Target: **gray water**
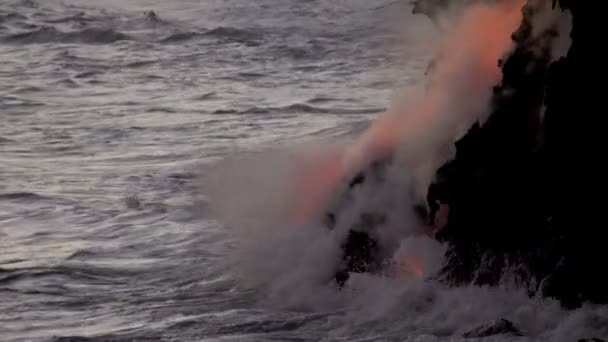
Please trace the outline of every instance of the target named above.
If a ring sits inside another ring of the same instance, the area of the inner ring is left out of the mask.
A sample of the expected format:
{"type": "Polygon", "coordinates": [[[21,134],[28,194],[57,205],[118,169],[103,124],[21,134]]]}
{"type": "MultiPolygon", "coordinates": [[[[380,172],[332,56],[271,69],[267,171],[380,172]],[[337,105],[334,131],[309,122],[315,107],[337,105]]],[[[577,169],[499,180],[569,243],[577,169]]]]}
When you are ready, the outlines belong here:
{"type": "Polygon", "coordinates": [[[209,199],[200,181],[215,162],[243,150],[254,151],[311,140],[350,137],[363,129],[386,107],[397,88],[420,83],[430,54],[424,41],[416,39],[417,30],[431,30],[430,22],[409,15],[407,3],[390,1],[270,0],[170,0],[5,0],[0,3],[0,301],[0,341],[406,341],[444,341],[461,339],[463,333],[492,319],[509,318],[527,337],[497,336],[495,340],[550,340],[573,341],[581,337],[608,337],[608,308],[588,306],[573,312],[563,311],[556,302],[526,297],[525,289],[468,287],[448,289],[431,281],[400,287],[385,279],[366,279],[364,288],[340,294],[330,286],[316,299],[325,305],[303,305],[295,296],[307,301],[316,293],[269,293],[269,287],[248,286],[233,255],[238,254],[239,242],[209,208],[209,199]],[[336,303],[326,300],[334,295],[342,299],[336,303]]]}

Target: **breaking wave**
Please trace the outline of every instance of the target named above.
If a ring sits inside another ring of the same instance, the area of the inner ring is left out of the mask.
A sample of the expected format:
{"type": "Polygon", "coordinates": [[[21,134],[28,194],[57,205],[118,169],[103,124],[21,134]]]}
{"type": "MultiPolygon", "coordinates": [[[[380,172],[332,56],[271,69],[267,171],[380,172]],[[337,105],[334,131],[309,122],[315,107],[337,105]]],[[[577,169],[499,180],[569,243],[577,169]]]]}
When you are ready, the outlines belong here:
{"type": "Polygon", "coordinates": [[[255,44],[261,40],[263,36],[257,32],[254,31],[241,29],[233,27],[218,27],[209,30],[200,32],[196,31],[178,32],[172,34],[160,40],[161,43],[177,43],[201,39],[217,39],[224,43],[232,43],[255,44]]]}
{"type": "Polygon", "coordinates": [[[319,107],[301,103],[297,103],[286,106],[272,107],[253,107],[242,110],[228,109],[220,109],[213,112],[213,114],[296,114],[300,113],[315,114],[371,114],[383,112],[385,108],[350,108],[328,107],[319,107]]]}

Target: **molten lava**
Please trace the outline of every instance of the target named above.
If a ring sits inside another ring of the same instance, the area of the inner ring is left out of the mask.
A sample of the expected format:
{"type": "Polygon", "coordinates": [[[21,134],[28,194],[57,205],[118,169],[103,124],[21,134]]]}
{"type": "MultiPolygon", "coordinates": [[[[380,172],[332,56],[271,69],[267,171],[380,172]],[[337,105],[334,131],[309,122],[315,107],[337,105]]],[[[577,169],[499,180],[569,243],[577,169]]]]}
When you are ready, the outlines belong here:
{"type": "Polygon", "coordinates": [[[414,257],[408,257],[402,259],[398,261],[398,265],[400,272],[408,274],[412,274],[419,278],[423,278],[425,273],[424,272],[424,268],[423,263],[418,260],[414,257]]]}
{"type": "MultiPolygon", "coordinates": [[[[324,153],[312,162],[297,186],[296,192],[298,197],[292,214],[292,221],[301,223],[318,218],[326,208],[331,197],[342,180],[367,167],[370,162],[383,159],[393,154],[398,146],[414,145],[412,153],[424,154],[433,153],[437,139],[429,139],[428,136],[441,136],[440,140],[455,141],[462,130],[483,117],[488,111],[493,86],[500,82],[501,74],[498,62],[512,47],[511,35],[518,27],[522,19],[522,8],[526,0],[510,0],[495,4],[478,4],[469,8],[448,32],[441,46],[436,68],[431,76],[429,88],[418,97],[404,101],[391,109],[377,120],[354,145],[346,149],[324,153]]],[[[415,273],[422,275],[424,271],[417,266],[415,273]]]]}

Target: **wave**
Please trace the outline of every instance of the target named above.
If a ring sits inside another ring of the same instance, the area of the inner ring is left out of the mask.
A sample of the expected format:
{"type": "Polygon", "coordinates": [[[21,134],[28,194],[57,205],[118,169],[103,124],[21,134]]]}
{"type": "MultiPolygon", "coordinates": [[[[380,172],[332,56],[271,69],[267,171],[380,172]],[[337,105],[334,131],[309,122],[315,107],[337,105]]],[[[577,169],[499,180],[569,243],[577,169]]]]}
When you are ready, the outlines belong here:
{"type": "MultiPolygon", "coordinates": [[[[155,31],[159,29],[165,30],[174,30],[179,29],[180,25],[177,23],[163,19],[153,11],[149,11],[140,15],[130,16],[126,18],[118,23],[119,27],[124,30],[129,31],[153,30],[155,31]]],[[[110,20],[115,21],[115,19],[113,18],[110,20]]]]}
{"type": "Polygon", "coordinates": [[[277,107],[252,107],[241,111],[230,109],[220,109],[213,112],[213,114],[299,114],[303,113],[314,114],[372,114],[382,112],[386,109],[384,108],[359,108],[319,107],[301,103],[292,104],[292,105],[277,107]]]}
{"type": "Polygon", "coordinates": [[[17,20],[21,20],[26,19],[26,17],[16,12],[10,12],[6,13],[0,14],[0,23],[8,22],[10,21],[17,20]]]}
{"type": "Polygon", "coordinates": [[[12,201],[20,203],[27,203],[40,202],[51,203],[54,205],[73,205],[74,201],[68,198],[63,197],[51,196],[42,195],[37,193],[24,191],[18,192],[12,192],[0,193],[0,202],[5,201],[12,201]]]}
{"type": "Polygon", "coordinates": [[[63,277],[67,280],[74,280],[111,281],[115,277],[135,274],[136,271],[128,270],[121,270],[112,268],[92,266],[91,265],[83,266],[74,264],[72,265],[53,266],[51,267],[38,266],[9,269],[0,269],[0,285],[7,285],[15,283],[25,279],[39,279],[47,277],[63,277]]]}
{"type": "Polygon", "coordinates": [[[180,32],[174,33],[159,41],[161,43],[178,43],[197,39],[212,38],[228,43],[233,42],[247,44],[256,44],[261,39],[261,35],[258,33],[232,27],[217,27],[204,32],[189,31],[187,32],[180,32]]]}
{"type": "Polygon", "coordinates": [[[56,18],[52,18],[44,20],[43,22],[51,24],[63,24],[68,23],[75,22],[79,24],[85,24],[85,23],[93,21],[95,19],[88,17],[85,12],[80,12],[75,14],[67,16],[61,16],[56,18]]]}
{"type": "Polygon", "coordinates": [[[326,46],[321,43],[317,42],[310,42],[303,44],[299,44],[293,45],[283,44],[271,47],[271,53],[277,56],[290,59],[298,60],[317,59],[325,57],[326,55],[332,51],[326,46]]]}
{"type": "Polygon", "coordinates": [[[3,39],[4,42],[17,44],[56,43],[74,43],[97,44],[108,44],[125,40],[134,40],[129,35],[110,29],[94,28],[90,28],[82,30],[69,32],[63,32],[51,27],[43,27],[35,30],[11,35],[3,39]]]}
{"type": "Polygon", "coordinates": [[[6,138],[4,138],[0,136],[0,145],[3,144],[13,143],[16,141],[6,138]]]}
{"type": "Polygon", "coordinates": [[[165,113],[169,114],[176,113],[176,110],[172,108],[166,107],[150,107],[152,108],[148,108],[144,111],[147,113],[165,113]]]}
{"type": "Polygon", "coordinates": [[[21,280],[25,278],[31,279],[53,275],[60,273],[56,270],[46,268],[38,267],[33,268],[17,269],[3,269],[0,273],[0,284],[4,285],[16,282],[21,280]]]}
{"type": "Polygon", "coordinates": [[[19,94],[34,92],[39,92],[44,90],[43,88],[36,86],[24,86],[14,90],[14,93],[19,94]]]}
{"type": "Polygon", "coordinates": [[[239,72],[237,75],[242,78],[250,79],[255,78],[259,78],[267,76],[268,75],[263,73],[249,72],[239,72]]]}
{"type": "MultiPolygon", "coordinates": [[[[57,337],[53,337],[52,342],[84,342],[101,341],[101,338],[90,337],[78,336],[55,336],[57,337]]],[[[110,336],[105,336],[106,338],[110,338],[110,336]]],[[[117,338],[116,341],[120,341],[117,338]]]]}
{"type": "Polygon", "coordinates": [[[37,107],[44,106],[44,103],[39,102],[18,96],[8,95],[0,98],[0,103],[3,109],[18,107],[37,107]]]}
{"type": "Polygon", "coordinates": [[[203,36],[202,35],[202,33],[196,32],[179,32],[177,33],[171,34],[171,35],[161,40],[160,39],[160,43],[177,43],[191,40],[195,38],[203,36]]]}
{"type": "Polygon", "coordinates": [[[79,73],[74,76],[74,78],[79,79],[87,78],[92,77],[103,73],[100,71],[93,70],[91,71],[87,71],[79,73]]]}
{"type": "Polygon", "coordinates": [[[38,8],[39,6],[36,1],[30,0],[19,0],[21,1],[16,1],[14,5],[17,7],[34,8],[38,8]]]}
{"type": "Polygon", "coordinates": [[[147,66],[153,64],[157,62],[157,60],[140,60],[142,61],[137,61],[129,63],[124,66],[127,68],[139,68],[147,66]]]}
{"type": "Polygon", "coordinates": [[[63,86],[67,88],[77,88],[81,86],[76,82],[73,80],[69,78],[65,78],[65,79],[58,80],[55,84],[63,86]]]}
{"type": "Polygon", "coordinates": [[[42,200],[47,199],[47,198],[38,194],[30,192],[12,192],[8,193],[0,193],[0,200],[42,200]]]}
{"type": "Polygon", "coordinates": [[[239,112],[239,111],[232,109],[218,109],[213,112],[213,114],[221,115],[226,114],[238,114],[239,112]]]}
{"type": "Polygon", "coordinates": [[[210,92],[206,93],[193,97],[192,100],[197,101],[204,101],[216,98],[217,97],[217,93],[215,92],[210,92]]]}
{"type": "Polygon", "coordinates": [[[340,100],[335,98],[323,96],[317,96],[308,100],[307,102],[312,103],[325,103],[334,101],[338,100],[340,100]]]}
{"type": "Polygon", "coordinates": [[[247,40],[256,39],[260,38],[260,35],[254,32],[236,28],[232,27],[217,27],[206,32],[202,35],[211,36],[225,39],[238,40],[247,40]]]}
{"type": "Polygon", "coordinates": [[[291,331],[296,330],[315,321],[324,320],[328,317],[322,314],[318,314],[307,317],[299,317],[276,320],[271,319],[258,321],[246,322],[238,323],[221,327],[218,329],[218,333],[224,335],[237,334],[268,333],[272,332],[291,331]]]}

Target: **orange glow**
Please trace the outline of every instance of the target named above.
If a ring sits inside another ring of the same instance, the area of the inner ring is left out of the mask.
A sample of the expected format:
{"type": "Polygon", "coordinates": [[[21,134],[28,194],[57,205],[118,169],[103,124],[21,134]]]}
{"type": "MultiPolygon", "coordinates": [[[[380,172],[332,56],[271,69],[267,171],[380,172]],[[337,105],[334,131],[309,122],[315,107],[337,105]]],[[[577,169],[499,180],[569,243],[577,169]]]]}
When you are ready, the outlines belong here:
{"type": "Polygon", "coordinates": [[[345,174],[343,162],[343,150],[337,150],[333,149],[328,151],[324,151],[314,160],[309,163],[302,171],[301,181],[296,184],[295,192],[297,197],[294,210],[290,214],[289,221],[297,224],[306,222],[312,217],[318,216],[328,202],[331,195],[345,174]]]}
{"type": "Polygon", "coordinates": [[[409,273],[414,275],[419,278],[424,278],[424,268],[421,262],[415,258],[410,256],[399,260],[397,264],[400,271],[405,273],[409,273]]]}
{"type": "Polygon", "coordinates": [[[521,21],[521,9],[526,0],[518,0],[496,5],[477,5],[468,10],[457,24],[447,35],[440,50],[444,58],[439,61],[437,69],[433,75],[431,89],[421,98],[393,109],[380,118],[364,135],[357,146],[350,164],[356,164],[366,155],[389,155],[399,142],[406,143],[408,139],[413,139],[427,127],[437,124],[444,118],[446,106],[450,104],[451,88],[460,80],[472,89],[489,88],[498,83],[501,77],[501,72],[497,61],[506,54],[512,45],[511,36],[521,21]]]}
{"type": "MultiPolygon", "coordinates": [[[[508,52],[512,45],[511,35],[518,27],[522,18],[521,9],[527,0],[509,0],[496,5],[481,4],[471,7],[448,33],[441,45],[440,53],[441,57],[432,76],[430,88],[418,98],[399,105],[391,109],[377,120],[363,136],[347,151],[328,151],[312,162],[300,181],[296,186],[296,207],[291,214],[294,222],[302,222],[317,218],[326,207],[331,196],[336,190],[340,182],[351,173],[361,170],[372,160],[391,155],[397,146],[410,143],[423,136],[431,130],[444,125],[455,107],[464,112],[474,112],[478,106],[461,104],[467,102],[478,103],[480,99],[473,99],[482,91],[486,91],[500,82],[501,76],[498,60],[508,52]]],[[[412,266],[410,261],[407,266],[422,277],[423,272],[422,268],[412,266]]]]}

